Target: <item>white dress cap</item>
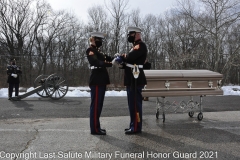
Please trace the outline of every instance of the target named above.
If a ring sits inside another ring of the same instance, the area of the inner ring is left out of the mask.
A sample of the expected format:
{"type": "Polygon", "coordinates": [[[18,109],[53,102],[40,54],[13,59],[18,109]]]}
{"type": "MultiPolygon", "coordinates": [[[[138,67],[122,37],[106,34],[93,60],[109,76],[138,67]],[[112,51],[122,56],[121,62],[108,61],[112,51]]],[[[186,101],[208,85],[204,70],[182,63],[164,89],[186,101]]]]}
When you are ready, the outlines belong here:
{"type": "Polygon", "coordinates": [[[107,35],[105,33],[99,32],[92,32],[90,33],[91,37],[94,37],[103,38],[107,35]]]}
{"type": "Polygon", "coordinates": [[[127,28],[128,32],[141,32],[143,30],[139,29],[141,28],[135,27],[130,26],[129,28],[128,26],[128,30],[127,28]]]}

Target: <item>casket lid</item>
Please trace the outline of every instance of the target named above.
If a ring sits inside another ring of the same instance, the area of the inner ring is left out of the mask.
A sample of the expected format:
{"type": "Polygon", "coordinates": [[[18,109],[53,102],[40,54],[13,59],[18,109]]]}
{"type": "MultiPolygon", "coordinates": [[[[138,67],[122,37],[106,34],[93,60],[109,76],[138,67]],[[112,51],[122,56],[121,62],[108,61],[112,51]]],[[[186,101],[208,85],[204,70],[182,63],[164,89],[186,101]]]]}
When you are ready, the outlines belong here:
{"type": "Polygon", "coordinates": [[[223,75],[219,73],[208,70],[144,70],[145,75],[147,79],[157,79],[162,78],[166,79],[171,78],[205,78],[217,78],[222,79],[223,75]]]}

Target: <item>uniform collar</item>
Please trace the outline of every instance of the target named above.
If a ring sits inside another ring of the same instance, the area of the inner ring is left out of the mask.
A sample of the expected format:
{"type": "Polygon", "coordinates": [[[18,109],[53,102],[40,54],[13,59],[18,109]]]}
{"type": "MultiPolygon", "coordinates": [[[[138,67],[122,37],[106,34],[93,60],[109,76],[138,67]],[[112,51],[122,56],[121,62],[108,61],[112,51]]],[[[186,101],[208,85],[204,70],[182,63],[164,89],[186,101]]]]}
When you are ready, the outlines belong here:
{"type": "Polygon", "coordinates": [[[140,43],[141,42],[143,41],[140,39],[134,42],[134,46],[140,43]]]}
{"type": "Polygon", "coordinates": [[[93,45],[91,45],[92,48],[97,49],[97,47],[93,45]]]}
{"type": "Polygon", "coordinates": [[[93,45],[90,46],[90,47],[95,49],[96,50],[100,52],[100,49],[93,45]]]}

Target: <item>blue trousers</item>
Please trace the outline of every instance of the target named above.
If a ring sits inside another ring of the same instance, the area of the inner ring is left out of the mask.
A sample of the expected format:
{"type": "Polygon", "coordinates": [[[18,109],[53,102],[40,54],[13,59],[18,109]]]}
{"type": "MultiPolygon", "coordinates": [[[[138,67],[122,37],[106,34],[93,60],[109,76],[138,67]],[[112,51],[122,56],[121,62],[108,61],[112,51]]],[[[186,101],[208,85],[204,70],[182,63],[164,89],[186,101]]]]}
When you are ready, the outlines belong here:
{"type": "Polygon", "coordinates": [[[129,128],[133,131],[136,132],[141,131],[142,127],[142,88],[144,87],[137,87],[135,92],[135,89],[133,87],[127,86],[126,89],[127,92],[128,106],[130,114],[130,124],[129,128]]]}
{"type": "Polygon", "coordinates": [[[9,99],[11,96],[12,98],[13,88],[15,88],[15,96],[17,97],[19,93],[19,83],[9,83],[8,91],[8,95],[9,99]]]}
{"type": "Polygon", "coordinates": [[[91,132],[99,132],[101,128],[100,123],[100,117],[102,110],[105,94],[106,89],[106,85],[97,85],[95,86],[90,86],[91,92],[91,97],[90,114],[90,126],[91,132]]]}

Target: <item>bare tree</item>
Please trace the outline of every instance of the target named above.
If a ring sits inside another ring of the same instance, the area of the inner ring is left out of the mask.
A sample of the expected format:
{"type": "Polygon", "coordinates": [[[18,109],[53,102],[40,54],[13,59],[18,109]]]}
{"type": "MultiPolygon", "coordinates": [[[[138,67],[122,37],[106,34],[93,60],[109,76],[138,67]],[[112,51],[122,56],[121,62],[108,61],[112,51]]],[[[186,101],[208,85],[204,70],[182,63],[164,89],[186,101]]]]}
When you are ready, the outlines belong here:
{"type": "MultiPolygon", "coordinates": [[[[36,1],[36,10],[31,8],[34,1],[30,0],[20,1],[22,0],[2,0],[0,7],[0,33],[1,39],[0,37],[1,44],[6,47],[9,56],[15,58],[22,64],[22,68],[23,72],[28,72],[27,67],[28,69],[29,64],[27,60],[22,56],[31,55],[31,51],[33,42],[35,37],[34,31],[42,24],[46,16],[47,11],[50,6],[41,1],[36,1]],[[23,62],[23,57],[25,60],[23,62]]],[[[28,79],[24,73],[23,75],[23,82],[28,82],[28,79]]]]}
{"type": "Polygon", "coordinates": [[[111,0],[107,6],[107,8],[112,17],[112,20],[110,20],[111,24],[112,32],[111,32],[113,36],[112,35],[113,40],[112,45],[113,43],[113,47],[112,52],[115,53],[119,53],[120,49],[119,47],[120,45],[120,37],[122,37],[122,33],[123,34],[125,33],[121,30],[124,28],[124,24],[125,12],[127,8],[128,2],[128,0],[111,0]]]}
{"type": "Polygon", "coordinates": [[[219,65],[222,55],[224,51],[224,41],[231,28],[231,26],[239,21],[240,16],[240,12],[239,10],[240,4],[239,0],[199,0],[199,2],[205,8],[205,12],[200,11],[198,12],[191,12],[190,7],[191,9],[191,1],[187,0],[183,0],[183,1],[179,3],[182,7],[182,11],[193,20],[200,26],[201,26],[204,31],[208,33],[210,37],[213,41],[213,51],[211,59],[212,59],[212,69],[215,71],[221,71],[219,65]],[[197,18],[200,17],[202,18],[197,18]]]}
{"type": "Polygon", "coordinates": [[[90,18],[88,22],[89,27],[90,25],[90,30],[95,31],[97,31],[106,32],[106,28],[104,27],[106,27],[107,19],[107,14],[104,10],[103,6],[97,5],[99,6],[94,6],[88,9],[88,14],[90,18]]]}
{"type": "Polygon", "coordinates": [[[140,9],[139,8],[137,9],[133,9],[130,13],[130,19],[133,26],[139,26],[143,23],[141,22],[142,20],[140,16],[140,9]]]}
{"type": "MultiPolygon", "coordinates": [[[[124,44],[126,44],[126,39],[125,41],[126,35],[126,30],[123,30],[126,28],[125,24],[126,12],[128,4],[128,0],[111,0],[107,5],[106,3],[106,7],[109,12],[111,16],[110,20],[109,21],[111,30],[110,33],[111,40],[109,43],[110,48],[109,52],[112,56],[113,55],[116,53],[121,53],[124,49],[124,44]]],[[[123,74],[118,74],[122,72],[122,71],[117,68],[113,67],[112,71],[111,69],[110,72],[110,76],[113,82],[116,82],[116,84],[122,83],[122,78],[123,74]]]]}

